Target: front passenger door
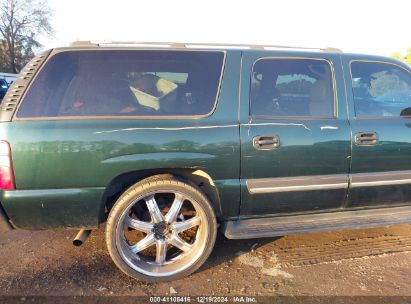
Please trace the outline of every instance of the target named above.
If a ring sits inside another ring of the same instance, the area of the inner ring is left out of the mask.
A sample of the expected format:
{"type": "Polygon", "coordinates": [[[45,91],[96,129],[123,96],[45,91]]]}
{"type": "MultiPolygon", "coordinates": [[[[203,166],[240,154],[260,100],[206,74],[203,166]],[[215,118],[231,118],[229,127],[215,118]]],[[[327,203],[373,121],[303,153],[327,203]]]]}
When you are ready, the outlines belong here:
{"type": "Polygon", "coordinates": [[[346,74],[349,92],[348,97],[352,118],[350,119],[352,128],[352,158],[350,192],[347,208],[363,208],[390,207],[411,204],[411,71],[407,66],[388,59],[384,62],[380,58],[363,60],[365,58],[344,57],[345,70],[351,72],[346,74]]]}

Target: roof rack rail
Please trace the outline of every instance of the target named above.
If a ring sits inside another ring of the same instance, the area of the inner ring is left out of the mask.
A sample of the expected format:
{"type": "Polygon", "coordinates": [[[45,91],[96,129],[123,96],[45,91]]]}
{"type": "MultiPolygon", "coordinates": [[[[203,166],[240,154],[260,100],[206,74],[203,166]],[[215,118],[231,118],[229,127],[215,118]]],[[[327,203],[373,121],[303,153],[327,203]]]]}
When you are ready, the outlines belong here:
{"type": "Polygon", "coordinates": [[[90,41],[74,41],[69,44],[70,47],[85,47],[94,46],[98,46],[98,44],[96,43],[94,43],[90,41]]]}
{"type": "Polygon", "coordinates": [[[331,47],[320,48],[312,47],[287,46],[283,45],[268,45],[246,44],[229,44],[207,43],[191,43],[169,42],[146,42],[124,41],[116,41],[102,42],[96,43],[89,41],[75,41],[69,45],[73,47],[104,46],[120,46],[149,47],[179,48],[225,48],[248,49],[257,49],[261,50],[280,49],[288,49],[311,50],[318,50],[326,52],[342,52],[342,50],[337,48],[331,47]]]}

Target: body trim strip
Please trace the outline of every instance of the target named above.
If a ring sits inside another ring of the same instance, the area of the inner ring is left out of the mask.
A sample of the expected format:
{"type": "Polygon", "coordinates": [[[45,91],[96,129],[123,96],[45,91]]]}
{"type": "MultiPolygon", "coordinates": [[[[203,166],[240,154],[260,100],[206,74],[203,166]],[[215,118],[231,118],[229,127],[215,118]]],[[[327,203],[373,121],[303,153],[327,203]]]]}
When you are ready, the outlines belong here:
{"type": "Polygon", "coordinates": [[[343,189],[348,187],[348,174],[338,174],[334,175],[327,175],[305,176],[278,178],[272,178],[250,179],[246,181],[247,187],[250,194],[271,193],[298,191],[320,190],[325,189],[343,189]]]}
{"type": "Polygon", "coordinates": [[[411,184],[411,169],[406,171],[390,171],[386,172],[364,173],[359,173],[351,174],[350,177],[351,184],[350,185],[351,188],[367,187],[372,186],[398,185],[407,184],[411,184]]]}
{"type": "Polygon", "coordinates": [[[380,172],[366,173],[342,174],[321,175],[272,178],[248,179],[246,181],[247,188],[250,194],[278,193],[283,192],[320,190],[331,189],[338,189],[367,187],[397,185],[411,184],[411,170],[404,171],[396,171],[380,172]]]}

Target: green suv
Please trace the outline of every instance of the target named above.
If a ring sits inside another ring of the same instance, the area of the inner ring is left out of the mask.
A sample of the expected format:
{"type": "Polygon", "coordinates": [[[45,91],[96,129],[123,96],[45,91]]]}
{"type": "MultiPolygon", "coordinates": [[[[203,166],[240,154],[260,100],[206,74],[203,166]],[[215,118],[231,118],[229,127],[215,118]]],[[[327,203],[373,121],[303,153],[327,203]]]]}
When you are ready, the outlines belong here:
{"type": "Polygon", "coordinates": [[[92,230],[105,223],[108,250],[116,265],[125,273],[135,278],[151,281],[173,280],[188,275],[200,267],[212,251],[218,228],[229,239],[269,237],[296,233],[411,223],[411,74],[409,66],[390,58],[342,53],[336,49],[277,48],[260,46],[171,45],[98,45],[78,43],[70,47],[54,49],[37,56],[28,64],[8,91],[0,108],[0,224],[3,230],[17,228],[34,230],[66,227],[81,229],[73,243],[80,245],[92,230]]]}

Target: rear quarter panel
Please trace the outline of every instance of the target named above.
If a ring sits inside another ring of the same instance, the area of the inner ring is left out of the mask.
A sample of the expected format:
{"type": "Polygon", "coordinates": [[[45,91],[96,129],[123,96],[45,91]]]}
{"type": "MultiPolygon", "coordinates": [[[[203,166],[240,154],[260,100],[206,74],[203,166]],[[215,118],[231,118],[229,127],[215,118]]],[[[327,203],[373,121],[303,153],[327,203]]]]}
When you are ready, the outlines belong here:
{"type": "Polygon", "coordinates": [[[17,227],[29,229],[39,229],[57,227],[96,227],[99,221],[98,217],[105,188],[115,177],[128,172],[150,169],[197,169],[205,171],[213,179],[223,203],[221,207],[223,216],[234,216],[238,214],[240,199],[239,179],[240,165],[238,114],[238,89],[240,70],[240,52],[228,52],[217,106],[214,113],[207,118],[183,119],[140,119],[126,120],[98,119],[91,120],[17,121],[2,123],[0,127],[0,136],[11,144],[16,186],[16,191],[1,192],[1,201],[8,215],[17,227]]]}

